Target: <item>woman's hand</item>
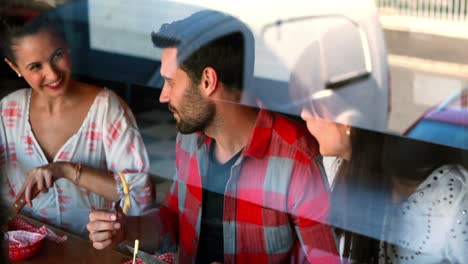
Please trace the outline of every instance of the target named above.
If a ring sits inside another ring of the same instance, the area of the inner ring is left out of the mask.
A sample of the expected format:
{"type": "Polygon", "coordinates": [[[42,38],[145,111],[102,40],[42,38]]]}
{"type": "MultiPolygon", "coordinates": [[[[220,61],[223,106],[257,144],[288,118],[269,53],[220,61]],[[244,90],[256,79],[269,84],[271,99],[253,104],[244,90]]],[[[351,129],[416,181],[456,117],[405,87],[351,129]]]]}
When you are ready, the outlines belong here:
{"type": "MultiPolygon", "coordinates": [[[[32,196],[32,191],[34,187],[41,192],[46,193],[48,192],[48,189],[52,187],[55,181],[61,178],[66,178],[70,180],[75,172],[75,167],[73,163],[67,162],[55,162],[39,167],[33,169],[27,173],[27,179],[23,185],[22,190],[24,190],[25,200],[31,208],[32,206],[32,199],[36,198],[32,196]]],[[[22,195],[23,191],[18,194],[22,195]]]]}

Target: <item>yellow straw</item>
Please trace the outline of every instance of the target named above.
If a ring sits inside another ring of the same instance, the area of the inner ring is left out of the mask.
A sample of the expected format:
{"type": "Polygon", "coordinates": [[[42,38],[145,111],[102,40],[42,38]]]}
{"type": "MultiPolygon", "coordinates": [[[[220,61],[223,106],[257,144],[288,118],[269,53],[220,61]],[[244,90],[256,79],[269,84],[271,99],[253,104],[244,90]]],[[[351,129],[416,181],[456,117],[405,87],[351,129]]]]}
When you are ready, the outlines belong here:
{"type": "Polygon", "coordinates": [[[125,196],[124,199],[123,211],[125,215],[129,207],[130,208],[131,208],[131,204],[129,192],[129,187],[125,180],[124,176],[122,172],[119,172],[119,174],[123,188],[124,196],[125,196]]]}
{"type": "Polygon", "coordinates": [[[133,260],[132,264],[135,264],[135,261],[139,246],[139,240],[137,240],[139,239],[135,240],[134,245],[133,260]]]}

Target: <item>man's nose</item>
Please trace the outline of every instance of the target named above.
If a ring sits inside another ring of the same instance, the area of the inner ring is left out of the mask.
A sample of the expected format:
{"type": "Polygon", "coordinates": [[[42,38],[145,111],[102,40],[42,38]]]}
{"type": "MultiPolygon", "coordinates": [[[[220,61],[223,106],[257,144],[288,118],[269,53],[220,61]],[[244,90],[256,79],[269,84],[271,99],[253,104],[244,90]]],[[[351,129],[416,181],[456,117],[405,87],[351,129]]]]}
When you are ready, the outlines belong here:
{"type": "Polygon", "coordinates": [[[170,100],[169,92],[166,83],[164,83],[159,99],[160,103],[168,103],[170,100]]]}

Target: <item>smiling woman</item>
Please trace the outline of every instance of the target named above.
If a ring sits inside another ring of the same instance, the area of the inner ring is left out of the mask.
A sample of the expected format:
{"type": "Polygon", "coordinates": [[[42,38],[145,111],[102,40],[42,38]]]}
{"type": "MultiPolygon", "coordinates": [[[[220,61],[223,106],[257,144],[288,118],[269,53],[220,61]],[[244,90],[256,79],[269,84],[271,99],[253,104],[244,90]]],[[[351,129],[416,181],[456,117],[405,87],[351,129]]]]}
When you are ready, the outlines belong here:
{"type": "Polygon", "coordinates": [[[5,56],[4,60],[20,78],[24,78],[31,88],[19,90],[3,98],[0,104],[1,121],[0,126],[0,150],[1,174],[7,176],[2,179],[2,197],[9,205],[22,198],[30,205],[25,212],[34,217],[84,235],[89,211],[96,208],[110,209],[116,201],[122,200],[124,180],[130,187],[130,196],[132,207],[128,214],[139,214],[150,207],[152,195],[151,183],[148,177],[148,158],[132,113],[119,97],[109,90],[75,81],[71,77],[72,73],[70,56],[64,32],[61,28],[62,20],[51,11],[31,20],[31,16],[8,16],[8,10],[19,10],[14,7],[2,8],[1,20],[2,24],[1,47],[5,56]]]}
{"type": "Polygon", "coordinates": [[[18,76],[23,76],[33,88],[45,96],[57,96],[63,94],[68,86],[64,85],[70,82],[71,67],[70,66],[70,56],[65,41],[62,36],[53,29],[43,28],[36,33],[31,35],[27,35],[20,38],[15,38],[10,47],[12,52],[6,52],[7,56],[4,61],[16,72],[18,76]]]}

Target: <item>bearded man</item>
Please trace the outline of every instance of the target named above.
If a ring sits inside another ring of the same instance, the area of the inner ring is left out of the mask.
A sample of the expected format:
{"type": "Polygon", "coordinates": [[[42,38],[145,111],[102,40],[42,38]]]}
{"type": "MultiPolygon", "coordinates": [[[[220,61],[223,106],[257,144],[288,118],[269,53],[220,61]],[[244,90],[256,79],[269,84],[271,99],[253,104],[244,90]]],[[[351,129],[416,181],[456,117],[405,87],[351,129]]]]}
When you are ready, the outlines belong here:
{"type": "Polygon", "coordinates": [[[209,32],[208,22],[218,19],[220,23],[229,20],[242,23],[231,17],[211,11],[202,11],[182,20],[163,25],[159,31],[152,34],[153,45],[162,49],[160,74],[165,81],[160,97],[160,103],[167,103],[176,120],[179,132],[176,143],[176,177],[164,204],[157,212],[144,220],[140,217],[124,217],[118,214],[96,211],[90,214],[88,229],[95,248],[101,249],[125,240],[139,239],[141,243],[152,242],[159,252],[170,249],[177,250],[179,263],[208,263],[217,262],[240,263],[277,263],[309,261],[313,263],[338,263],[334,238],[330,228],[324,224],[328,208],[328,192],[317,162],[318,152],[317,142],[307,132],[305,126],[296,123],[279,114],[240,104],[243,93],[243,88],[245,53],[248,43],[242,31],[230,32],[223,36],[207,41],[188,55],[182,47],[197,44],[184,42],[188,31],[197,27],[200,32],[209,32]]]}

